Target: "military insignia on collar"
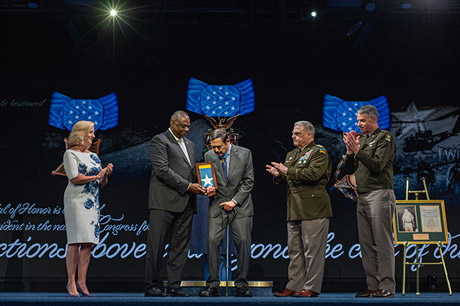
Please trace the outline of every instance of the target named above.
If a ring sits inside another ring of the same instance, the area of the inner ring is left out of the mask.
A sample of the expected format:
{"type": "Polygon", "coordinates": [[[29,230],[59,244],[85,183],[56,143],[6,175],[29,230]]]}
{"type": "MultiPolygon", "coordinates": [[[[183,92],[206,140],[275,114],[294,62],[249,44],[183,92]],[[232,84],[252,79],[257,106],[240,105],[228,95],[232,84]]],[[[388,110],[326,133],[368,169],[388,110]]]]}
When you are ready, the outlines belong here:
{"type": "Polygon", "coordinates": [[[386,134],[385,140],[389,142],[391,141],[391,134],[386,134]]]}

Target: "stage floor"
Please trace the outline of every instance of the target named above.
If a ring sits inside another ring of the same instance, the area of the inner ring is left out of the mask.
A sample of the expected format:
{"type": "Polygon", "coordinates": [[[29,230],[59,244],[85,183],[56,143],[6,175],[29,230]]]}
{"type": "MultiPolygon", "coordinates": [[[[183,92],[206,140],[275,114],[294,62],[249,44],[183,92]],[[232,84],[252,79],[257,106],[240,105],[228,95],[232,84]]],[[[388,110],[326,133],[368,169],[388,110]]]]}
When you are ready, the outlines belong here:
{"type": "Polygon", "coordinates": [[[356,305],[354,304],[367,305],[394,304],[401,305],[460,305],[460,293],[455,293],[451,296],[446,293],[422,293],[418,296],[413,293],[407,293],[404,297],[398,292],[395,298],[355,298],[355,293],[324,293],[316,298],[292,298],[262,297],[242,298],[230,297],[208,298],[193,297],[185,298],[166,297],[164,298],[145,298],[142,293],[96,293],[97,297],[83,298],[76,298],[68,297],[66,293],[36,293],[12,292],[10,293],[0,293],[0,305],[4,306],[13,305],[34,305],[38,306],[47,305],[102,305],[106,306],[117,305],[149,305],[153,304],[158,305],[223,305],[227,306],[234,305],[298,305],[307,303],[323,305],[356,305]]]}

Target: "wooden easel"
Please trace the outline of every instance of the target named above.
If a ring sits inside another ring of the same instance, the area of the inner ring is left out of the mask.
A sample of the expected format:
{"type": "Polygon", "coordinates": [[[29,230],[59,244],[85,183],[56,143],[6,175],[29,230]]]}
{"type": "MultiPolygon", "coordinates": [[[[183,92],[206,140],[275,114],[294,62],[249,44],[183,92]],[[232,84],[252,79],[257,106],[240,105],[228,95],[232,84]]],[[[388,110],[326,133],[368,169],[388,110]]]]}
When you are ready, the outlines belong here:
{"type": "MultiPolygon", "coordinates": [[[[443,256],[442,249],[443,244],[440,240],[436,242],[441,258],[441,262],[418,262],[418,254],[419,244],[406,241],[403,242],[404,249],[403,254],[403,278],[402,295],[405,295],[406,273],[406,265],[416,265],[416,295],[420,295],[420,290],[419,269],[426,265],[442,265],[443,267],[449,291],[449,295],[452,295],[451,285],[449,280],[447,270],[443,256]],[[407,262],[406,253],[407,247],[411,244],[416,244],[416,253],[415,262],[407,262]]],[[[419,194],[425,194],[427,200],[430,200],[426,184],[425,177],[422,177],[423,187],[424,185],[424,190],[417,190],[413,191],[409,190],[409,178],[406,179],[406,200],[409,200],[409,194],[415,194],[415,200],[419,200],[418,199],[419,194]]],[[[425,242],[425,244],[433,244],[435,243],[425,242]]]]}
{"type": "MultiPolygon", "coordinates": [[[[55,170],[51,171],[51,175],[57,176],[55,175],[63,176],[67,176],[65,171],[63,163],[61,163],[55,170]]],[[[93,142],[93,143],[89,149],[89,151],[90,151],[99,155],[100,146],[101,142],[101,139],[96,140],[98,141],[93,142]]],[[[66,150],[69,149],[68,139],[64,137],[64,141],[66,150]]]]}

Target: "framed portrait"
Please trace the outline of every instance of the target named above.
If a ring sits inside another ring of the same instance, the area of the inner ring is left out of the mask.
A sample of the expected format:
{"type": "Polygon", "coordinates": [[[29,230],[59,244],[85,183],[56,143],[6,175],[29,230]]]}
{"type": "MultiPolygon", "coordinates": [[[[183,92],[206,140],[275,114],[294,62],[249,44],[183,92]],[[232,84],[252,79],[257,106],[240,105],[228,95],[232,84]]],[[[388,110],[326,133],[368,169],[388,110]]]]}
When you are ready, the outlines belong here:
{"type": "Polygon", "coordinates": [[[418,232],[418,220],[416,212],[416,206],[412,205],[401,205],[396,207],[395,217],[399,221],[398,224],[398,231],[403,232],[418,232]]]}
{"type": "Polygon", "coordinates": [[[413,244],[433,244],[439,241],[443,243],[448,243],[448,233],[445,210],[444,200],[397,200],[395,210],[393,221],[394,236],[396,244],[402,244],[405,242],[409,242],[413,244]]]}
{"type": "Polygon", "coordinates": [[[198,182],[204,187],[213,187],[217,189],[217,184],[214,166],[213,162],[202,162],[200,163],[196,163],[195,165],[197,174],[198,182]]]}

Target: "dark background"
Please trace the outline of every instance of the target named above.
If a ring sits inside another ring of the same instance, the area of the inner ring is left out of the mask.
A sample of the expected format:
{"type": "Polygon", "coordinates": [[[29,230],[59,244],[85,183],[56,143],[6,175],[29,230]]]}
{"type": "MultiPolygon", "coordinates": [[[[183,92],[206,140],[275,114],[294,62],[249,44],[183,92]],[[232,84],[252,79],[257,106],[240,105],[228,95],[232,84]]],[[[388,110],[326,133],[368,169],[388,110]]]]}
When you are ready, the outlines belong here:
{"type": "MultiPolygon", "coordinates": [[[[72,1],[37,1],[38,9],[27,8],[28,1],[4,1],[0,6],[0,100],[9,104],[0,108],[1,190],[1,206],[30,202],[42,207],[61,205],[66,179],[48,174],[61,163],[64,146],[62,139],[69,133],[48,125],[49,100],[54,90],[73,98],[100,98],[112,92],[117,92],[119,104],[119,123],[117,127],[95,133],[103,140],[100,155],[103,162],[114,162],[116,170],[110,183],[101,193],[101,203],[107,203],[102,213],[125,217],[123,223],[141,223],[148,218],[147,204],[150,169],[147,147],[150,137],[167,129],[172,111],[185,108],[188,79],[193,77],[210,84],[235,84],[248,78],[253,80],[256,99],[255,111],[236,120],[233,127],[240,135],[240,144],[253,151],[256,183],[253,193],[255,208],[253,243],[286,246],[285,213],[285,187],[275,185],[264,169],[269,161],[281,161],[292,146],[290,135],[293,123],[298,120],[309,120],[318,127],[317,142],[326,146],[336,166],[345,150],[340,143],[340,133],[322,127],[322,101],[326,93],[348,100],[366,101],[386,94],[391,112],[404,112],[412,101],[420,110],[452,109],[458,113],[460,6],[451,1],[405,1],[414,4],[410,10],[401,8],[402,1],[371,1],[377,5],[374,11],[366,10],[367,1],[337,1],[343,7],[337,7],[326,1],[125,1],[118,21],[108,20],[105,1],[84,1],[78,6],[72,1]],[[39,107],[14,107],[9,102],[13,101],[47,101],[39,107]],[[362,26],[349,36],[348,31],[361,20],[362,26]],[[312,20],[308,14],[315,7],[320,15],[312,20]],[[344,7],[353,2],[356,6],[344,7]]],[[[450,234],[455,237],[460,231],[457,220],[460,215],[458,198],[460,187],[446,189],[445,176],[451,166],[458,163],[458,155],[450,160],[437,160],[439,150],[459,150],[458,123],[449,127],[450,138],[429,150],[399,151],[395,168],[395,188],[398,199],[404,199],[404,178],[410,176],[415,190],[421,161],[426,161],[436,179],[429,183],[431,198],[445,199],[450,234]]],[[[5,290],[52,290],[65,281],[65,260],[45,258],[1,258],[0,285],[5,290]]],[[[144,259],[124,258],[92,259],[89,271],[89,281],[94,289],[143,291],[144,259]]],[[[326,259],[324,291],[348,291],[364,285],[364,275],[359,258],[351,259],[344,255],[336,259],[326,259]]],[[[341,243],[346,251],[357,242],[357,236],[354,205],[332,188],[330,193],[335,217],[331,221],[330,231],[336,234],[331,246],[341,243]]],[[[250,280],[273,280],[276,288],[281,288],[286,280],[288,260],[268,258],[251,260],[250,280]]],[[[4,232],[0,233],[0,242],[25,241],[32,235],[34,242],[66,244],[65,234],[61,232],[4,232]]],[[[209,127],[201,115],[191,113],[193,140],[202,148],[203,135],[209,127]]],[[[446,260],[454,291],[458,289],[460,266],[456,250],[451,249],[453,255],[446,260]]],[[[146,243],[146,234],[121,233],[109,236],[110,243],[146,243]]],[[[204,279],[201,258],[189,260],[183,279],[204,279]]],[[[42,217],[22,215],[20,221],[63,223],[63,216],[42,217]]],[[[441,267],[429,267],[421,275],[435,274],[440,280],[440,289],[445,290],[441,267]]],[[[396,258],[398,287],[402,274],[402,257],[400,253],[396,258]]],[[[8,215],[0,215],[0,224],[8,219],[8,215]]],[[[419,123],[416,115],[414,121],[402,123],[419,123]]],[[[392,123],[392,133],[397,131],[392,123]]]]}

